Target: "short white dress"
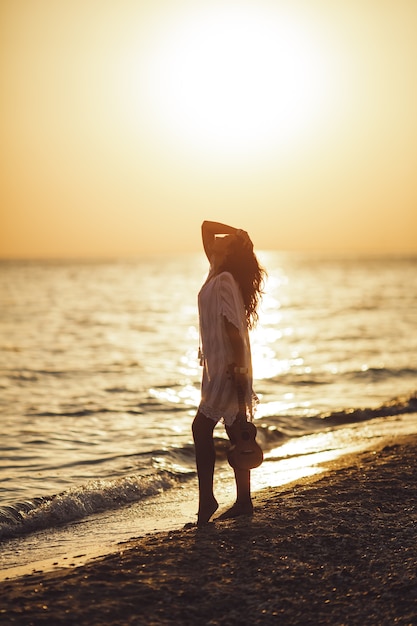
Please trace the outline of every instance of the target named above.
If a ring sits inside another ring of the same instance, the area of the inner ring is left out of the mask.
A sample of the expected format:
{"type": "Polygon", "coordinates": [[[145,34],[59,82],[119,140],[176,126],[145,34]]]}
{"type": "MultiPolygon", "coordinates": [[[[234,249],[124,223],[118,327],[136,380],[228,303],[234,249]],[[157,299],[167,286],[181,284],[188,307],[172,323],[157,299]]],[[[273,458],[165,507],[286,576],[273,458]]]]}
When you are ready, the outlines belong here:
{"type": "Polygon", "coordinates": [[[247,409],[248,418],[252,419],[255,406],[258,400],[252,388],[252,368],[250,344],[243,299],[239,287],[231,273],[223,272],[212,277],[209,276],[199,293],[198,298],[201,350],[201,363],[204,367],[201,388],[201,401],[199,407],[199,411],[209,418],[217,422],[222,418],[226,425],[231,425],[235,419],[239,408],[236,388],[233,382],[227,374],[228,365],[233,362],[233,356],[232,347],[226,331],[224,317],[238,329],[244,344],[244,362],[238,365],[248,368],[248,384],[245,398],[247,409]]]}

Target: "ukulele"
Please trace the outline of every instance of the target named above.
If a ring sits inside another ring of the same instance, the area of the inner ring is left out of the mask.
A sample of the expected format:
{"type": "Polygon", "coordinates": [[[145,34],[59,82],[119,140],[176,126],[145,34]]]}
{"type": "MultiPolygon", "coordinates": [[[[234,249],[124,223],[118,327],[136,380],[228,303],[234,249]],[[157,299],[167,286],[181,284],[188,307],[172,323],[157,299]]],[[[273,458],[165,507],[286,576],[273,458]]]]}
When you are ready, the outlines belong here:
{"type": "Polygon", "coordinates": [[[239,411],[236,418],[233,430],[234,442],[229,449],[227,454],[229,463],[233,469],[249,470],[260,466],[263,460],[263,452],[256,440],[257,427],[251,422],[247,421],[246,405],[242,388],[239,384],[237,390],[239,407],[239,411]]]}

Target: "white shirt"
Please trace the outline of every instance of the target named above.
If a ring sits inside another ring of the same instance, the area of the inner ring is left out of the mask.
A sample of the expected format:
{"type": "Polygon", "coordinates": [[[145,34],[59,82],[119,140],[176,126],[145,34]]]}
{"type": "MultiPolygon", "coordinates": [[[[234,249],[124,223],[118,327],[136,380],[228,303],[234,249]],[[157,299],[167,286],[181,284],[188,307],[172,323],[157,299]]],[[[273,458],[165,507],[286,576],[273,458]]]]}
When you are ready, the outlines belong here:
{"type": "Polygon", "coordinates": [[[227,373],[227,369],[234,359],[231,343],[226,331],[224,317],[237,328],[242,339],[244,347],[243,362],[237,365],[248,368],[248,386],[245,397],[249,418],[253,416],[253,409],[258,400],[252,389],[252,370],[250,344],[243,299],[238,285],[230,272],[223,272],[213,277],[209,277],[201,289],[198,298],[200,326],[201,347],[203,355],[203,376],[201,388],[201,401],[199,409],[206,417],[218,421],[222,418],[227,426],[232,424],[238,412],[238,403],[236,387],[227,373]]]}

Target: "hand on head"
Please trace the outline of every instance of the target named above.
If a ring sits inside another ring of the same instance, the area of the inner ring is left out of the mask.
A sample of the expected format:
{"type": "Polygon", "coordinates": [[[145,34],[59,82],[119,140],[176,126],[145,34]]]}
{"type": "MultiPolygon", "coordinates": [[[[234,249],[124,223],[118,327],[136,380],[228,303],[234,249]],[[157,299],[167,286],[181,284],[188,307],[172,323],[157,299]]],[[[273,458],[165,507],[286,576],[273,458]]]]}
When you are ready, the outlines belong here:
{"type": "Polygon", "coordinates": [[[235,234],[238,239],[242,242],[243,247],[247,248],[251,250],[253,249],[253,244],[247,232],[241,229],[238,229],[235,234]]]}

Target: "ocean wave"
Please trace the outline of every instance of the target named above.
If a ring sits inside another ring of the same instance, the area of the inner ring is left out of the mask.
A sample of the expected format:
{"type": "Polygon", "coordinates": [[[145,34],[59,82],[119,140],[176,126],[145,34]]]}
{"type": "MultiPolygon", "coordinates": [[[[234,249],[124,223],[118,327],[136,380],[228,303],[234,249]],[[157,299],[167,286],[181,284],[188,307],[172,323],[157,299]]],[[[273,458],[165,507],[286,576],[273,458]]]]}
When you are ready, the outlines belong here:
{"type": "MultiPolygon", "coordinates": [[[[26,535],[36,531],[55,527],[82,519],[97,513],[121,507],[176,487],[195,476],[194,446],[191,442],[176,447],[156,448],[146,454],[151,456],[151,467],[147,466],[145,474],[136,473],[113,479],[96,479],[71,488],[56,495],[35,498],[0,507],[0,540],[26,535]]],[[[398,397],[372,408],[352,408],[306,417],[290,415],[267,416],[256,421],[258,441],[265,450],[271,449],[284,443],[288,440],[328,429],[332,429],[369,420],[417,412],[417,391],[404,397],[398,397]]],[[[215,445],[216,457],[219,463],[227,463],[227,451],[230,445],[227,435],[215,435],[215,445]]]]}
{"type": "Polygon", "coordinates": [[[417,413],[417,392],[405,396],[397,397],[383,403],[377,407],[353,408],[346,408],[336,411],[321,413],[304,417],[291,415],[273,415],[263,418],[256,422],[260,443],[266,447],[271,447],[290,438],[298,437],[314,433],[320,430],[358,423],[377,418],[381,418],[410,413],[417,413]]]}
{"type": "Polygon", "coordinates": [[[190,477],[193,473],[178,472],[166,469],[147,476],[131,475],[113,480],[95,480],[56,495],[16,503],[13,505],[0,507],[0,539],[8,539],[28,534],[36,531],[55,527],[87,517],[91,515],[130,504],[172,488],[190,477]]]}
{"type": "Polygon", "coordinates": [[[281,373],[265,380],[269,383],[291,386],[305,386],[326,385],[334,383],[334,374],[324,372],[312,373],[306,373],[302,371],[290,371],[286,373],[281,373]]]}
{"type": "Polygon", "coordinates": [[[187,406],[178,406],[159,403],[153,403],[143,402],[134,408],[123,405],[119,407],[113,405],[110,409],[108,406],[100,405],[94,408],[70,409],[66,409],[51,411],[27,411],[26,415],[33,417],[85,417],[98,415],[113,414],[139,415],[157,413],[169,413],[170,415],[174,413],[183,413],[187,406]]]}
{"type": "Polygon", "coordinates": [[[365,369],[357,371],[351,371],[346,374],[351,380],[358,379],[362,381],[369,379],[370,382],[377,382],[385,379],[407,377],[417,377],[417,369],[408,367],[402,368],[376,367],[370,367],[365,369]]]}
{"type": "Polygon", "coordinates": [[[110,409],[106,407],[99,407],[92,409],[78,409],[70,410],[66,409],[61,411],[32,411],[25,413],[33,417],[86,417],[92,415],[100,415],[108,413],[112,413],[123,412],[113,409],[115,408],[110,409]]]}
{"type": "Polygon", "coordinates": [[[64,370],[52,370],[40,369],[22,368],[17,370],[3,371],[8,378],[13,381],[19,381],[26,382],[37,381],[42,376],[47,376],[60,377],[68,375],[69,372],[64,370]]]}
{"type": "Polygon", "coordinates": [[[372,408],[358,408],[333,412],[321,416],[322,424],[324,423],[327,426],[336,426],[343,425],[347,423],[354,423],[382,417],[386,417],[410,413],[417,413],[417,392],[407,396],[395,398],[382,404],[378,407],[372,408]]]}
{"type": "Polygon", "coordinates": [[[320,371],[307,373],[301,370],[300,371],[294,370],[266,379],[270,383],[285,385],[295,387],[329,385],[333,384],[342,380],[353,382],[358,381],[364,383],[373,382],[380,382],[385,380],[405,378],[417,378],[417,369],[410,367],[367,367],[362,369],[356,369],[344,371],[320,371]]]}

